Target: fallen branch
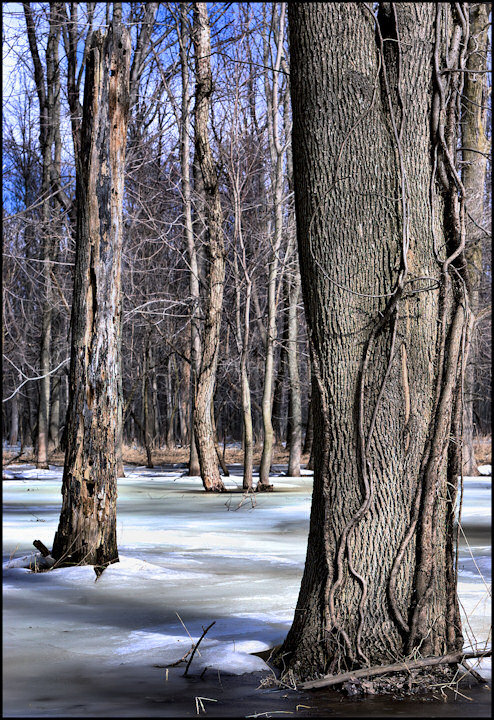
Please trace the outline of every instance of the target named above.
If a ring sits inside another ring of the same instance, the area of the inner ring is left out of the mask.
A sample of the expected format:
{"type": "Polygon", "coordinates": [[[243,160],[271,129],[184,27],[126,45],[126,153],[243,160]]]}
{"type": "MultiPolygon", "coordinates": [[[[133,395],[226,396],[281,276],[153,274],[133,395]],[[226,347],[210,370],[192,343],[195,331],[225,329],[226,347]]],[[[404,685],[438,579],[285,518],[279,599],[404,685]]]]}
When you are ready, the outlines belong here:
{"type": "Polygon", "coordinates": [[[3,462],[3,467],[5,467],[9,465],[14,462],[25,454],[26,451],[24,450],[23,449],[20,453],[14,456],[8,460],[3,462]]]}
{"type": "Polygon", "coordinates": [[[166,666],[158,666],[161,667],[168,667],[166,668],[177,667],[180,663],[184,662],[193,650],[193,645],[183,656],[182,658],[177,661],[166,666]]]}
{"type": "Polygon", "coordinates": [[[485,684],[486,680],[474,669],[465,661],[467,660],[462,660],[461,665],[466,669],[469,674],[481,684],[485,684]]]}
{"type": "Polygon", "coordinates": [[[416,669],[438,665],[455,664],[462,664],[464,660],[473,658],[486,657],[490,657],[492,653],[488,650],[483,652],[477,652],[463,653],[459,652],[437,657],[420,658],[420,659],[407,661],[384,666],[365,668],[336,675],[329,675],[317,680],[304,682],[296,686],[298,690],[312,689],[340,684],[353,679],[364,678],[396,672],[408,671],[416,669]]]}
{"type": "Polygon", "coordinates": [[[187,676],[187,673],[195,653],[198,647],[202,640],[205,636],[209,629],[214,625],[216,621],[213,621],[203,632],[200,638],[193,648],[192,653],[187,665],[183,677],[187,676]]]}
{"type": "Polygon", "coordinates": [[[33,540],[33,546],[40,551],[43,557],[47,557],[51,554],[50,553],[47,547],[39,540],[35,540],[34,542],[33,540]]]}

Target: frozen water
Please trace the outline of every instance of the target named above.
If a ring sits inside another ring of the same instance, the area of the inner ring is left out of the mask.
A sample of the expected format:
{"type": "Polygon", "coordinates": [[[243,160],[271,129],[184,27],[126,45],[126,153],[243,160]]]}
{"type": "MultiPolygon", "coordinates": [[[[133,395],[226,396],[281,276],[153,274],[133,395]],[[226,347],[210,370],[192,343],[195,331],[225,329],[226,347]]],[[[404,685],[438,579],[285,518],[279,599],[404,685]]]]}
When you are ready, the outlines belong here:
{"type": "MultiPolygon", "coordinates": [[[[208,672],[238,674],[269,670],[263,660],[253,654],[280,644],[290,627],[304,566],[313,478],[306,472],[299,478],[275,477],[275,491],[248,498],[241,493],[241,472],[237,466],[225,481],[229,492],[220,495],[203,493],[200,478],[183,476],[175,469],[126,468],[126,478],[119,480],[117,528],[120,562],[110,566],[96,582],[92,567],[72,567],[36,574],[17,566],[16,558],[33,555],[32,540],[39,539],[50,549],[57,525],[61,501],[61,468],[51,467],[45,472],[26,465],[10,466],[3,487],[4,513],[3,538],[4,587],[4,713],[11,716],[132,715],[125,703],[127,689],[163,683],[165,667],[183,658],[211,622],[215,621],[196,652],[189,671],[195,676],[208,672]],[[118,689],[112,706],[107,706],[110,686],[118,689]]],[[[490,477],[465,478],[462,523],[468,542],[460,534],[459,589],[467,645],[489,641],[491,562],[490,537],[490,477]]],[[[175,680],[183,673],[184,663],[168,671],[175,680]]],[[[490,660],[481,662],[484,673],[490,669],[490,660]]]]}

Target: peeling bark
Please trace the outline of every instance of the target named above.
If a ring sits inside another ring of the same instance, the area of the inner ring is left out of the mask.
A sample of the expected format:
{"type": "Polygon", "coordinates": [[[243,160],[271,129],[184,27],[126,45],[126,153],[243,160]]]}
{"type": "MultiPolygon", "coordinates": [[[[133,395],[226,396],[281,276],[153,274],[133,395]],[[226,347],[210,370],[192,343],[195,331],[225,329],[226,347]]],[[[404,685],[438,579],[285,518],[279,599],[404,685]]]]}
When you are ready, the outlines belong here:
{"type": "Polygon", "coordinates": [[[115,9],[114,20],[107,33],[95,32],[92,37],[87,62],[81,135],[81,152],[77,160],[77,206],[76,251],[73,303],[67,445],[62,486],[63,504],[58,528],[53,545],[53,556],[61,563],[93,564],[101,568],[118,560],[116,536],[118,376],[120,368],[120,282],[125,150],[129,100],[129,76],[130,38],[115,9]]]}
{"type": "Polygon", "coordinates": [[[224,491],[224,486],[219,474],[210,409],[213,399],[219,348],[219,333],[221,324],[225,268],[222,221],[222,214],[217,173],[208,137],[208,125],[212,79],[210,57],[211,52],[209,23],[206,3],[194,3],[193,39],[195,52],[196,84],[195,99],[195,149],[203,180],[206,201],[207,227],[206,251],[207,255],[207,289],[201,363],[197,384],[195,400],[194,423],[202,482],[206,491],[224,491]]]}

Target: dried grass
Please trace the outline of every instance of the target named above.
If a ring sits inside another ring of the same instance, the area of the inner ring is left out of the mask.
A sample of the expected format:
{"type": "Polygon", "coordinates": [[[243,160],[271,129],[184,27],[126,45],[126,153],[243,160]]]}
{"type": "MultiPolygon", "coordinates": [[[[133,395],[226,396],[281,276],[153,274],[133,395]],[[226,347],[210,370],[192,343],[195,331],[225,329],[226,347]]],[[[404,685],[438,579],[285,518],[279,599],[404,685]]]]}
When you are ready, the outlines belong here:
{"type": "MultiPolygon", "coordinates": [[[[165,447],[157,448],[152,451],[152,461],[155,466],[170,464],[187,463],[189,459],[189,447],[165,447]]],[[[123,459],[125,464],[142,466],[147,464],[147,457],[144,447],[123,445],[123,459]]],[[[225,454],[226,464],[243,463],[243,453],[240,448],[227,448],[225,454]]],[[[289,453],[284,447],[276,446],[273,451],[273,464],[288,464],[289,453]]],[[[63,466],[65,456],[61,451],[48,453],[48,464],[63,466]]],[[[32,449],[15,460],[12,464],[35,464],[36,459],[32,449]]],[[[254,465],[259,465],[262,452],[262,444],[257,444],[254,448],[254,465]]],[[[14,457],[16,453],[3,451],[3,464],[7,463],[14,457]]],[[[308,463],[309,455],[302,455],[302,465],[308,463]]]]}
{"type": "Polygon", "coordinates": [[[477,436],[474,441],[474,450],[476,461],[478,465],[492,464],[492,439],[490,435],[485,435],[483,436],[477,436]]]}

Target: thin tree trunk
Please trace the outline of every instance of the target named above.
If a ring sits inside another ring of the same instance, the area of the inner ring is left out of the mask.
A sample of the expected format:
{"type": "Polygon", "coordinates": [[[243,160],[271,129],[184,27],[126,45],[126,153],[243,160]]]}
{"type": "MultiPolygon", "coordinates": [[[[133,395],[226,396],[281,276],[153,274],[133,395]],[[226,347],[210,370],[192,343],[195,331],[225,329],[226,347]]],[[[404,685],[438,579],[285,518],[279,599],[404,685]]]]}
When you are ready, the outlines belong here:
{"type": "MultiPolygon", "coordinates": [[[[489,41],[488,32],[491,3],[478,3],[471,6],[469,11],[470,21],[467,68],[472,74],[466,73],[462,97],[462,179],[466,194],[466,207],[469,216],[466,224],[468,247],[465,253],[471,308],[474,314],[478,311],[478,290],[483,271],[482,264],[482,241],[486,232],[481,229],[484,223],[484,200],[487,160],[490,150],[490,143],[486,135],[487,76],[480,74],[484,70],[489,41]]],[[[473,407],[475,387],[475,359],[474,354],[468,346],[465,350],[465,355],[471,354],[466,366],[464,386],[463,410],[463,473],[471,476],[478,475],[473,443],[474,439],[474,428],[473,407]]]]}
{"type": "Polygon", "coordinates": [[[143,417],[142,421],[143,431],[143,440],[145,448],[147,461],[146,467],[153,468],[150,429],[152,424],[150,415],[149,406],[150,384],[149,380],[150,370],[150,334],[148,334],[146,340],[143,362],[143,376],[142,397],[143,417]]]}
{"type": "Polygon", "coordinates": [[[196,83],[195,124],[195,148],[203,180],[206,200],[208,240],[206,246],[209,264],[207,271],[207,290],[201,364],[195,400],[194,425],[198,449],[201,477],[206,491],[224,491],[224,486],[219,475],[210,410],[213,399],[219,348],[219,335],[221,323],[225,269],[222,222],[222,212],[219,193],[217,171],[214,164],[208,134],[208,124],[212,79],[210,59],[211,52],[209,23],[206,3],[194,3],[193,37],[195,53],[196,83]]]}
{"type": "Polygon", "coordinates": [[[43,275],[43,297],[41,331],[39,375],[43,377],[40,381],[37,427],[37,450],[36,465],[40,468],[48,468],[49,419],[50,405],[50,371],[52,331],[52,275],[55,241],[53,229],[50,225],[51,207],[50,199],[52,178],[56,173],[56,150],[54,146],[56,135],[56,126],[60,119],[60,79],[58,46],[61,30],[61,3],[52,3],[50,9],[48,38],[46,52],[46,76],[38,53],[35,29],[30,3],[24,1],[23,6],[31,54],[34,66],[36,86],[40,109],[40,142],[42,159],[41,210],[41,226],[43,253],[42,271],[43,275]]]}
{"type": "MultiPolygon", "coordinates": [[[[268,274],[268,293],[267,310],[268,314],[266,352],[263,393],[262,400],[264,437],[257,490],[271,490],[273,486],[269,482],[269,475],[271,466],[274,438],[272,423],[272,399],[274,344],[276,337],[276,289],[280,248],[282,240],[283,226],[283,149],[280,144],[278,122],[278,87],[279,71],[283,50],[285,3],[281,3],[281,12],[279,20],[279,26],[277,56],[273,73],[273,84],[270,88],[267,75],[265,73],[265,83],[267,91],[268,120],[270,152],[273,169],[273,181],[274,236],[268,274]]],[[[264,49],[265,65],[268,66],[268,53],[266,37],[266,28],[264,28],[264,49]]]]}
{"type": "Polygon", "coordinates": [[[81,154],[76,168],[77,206],[76,251],[72,316],[72,332],[67,444],[62,487],[62,508],[52,553],[57,561],[96,565],[99,573],[109,563],[118,561],[116,538],[116,509],[117,483],[116,460],[118,398],[120,301],[121,285],[122,206],[124,183],[124,169],[129,93],[130,36],[121,23],[121,3],[115,3],[113,21],[106,34],[93,33],[87,62],[81,135],[81,154]]]}
{"type": "Polygon", "coordinates": [[[150,363],[151,385],[152,411],[152,447],[156,448],[159,444],[160,418],[159,414],[158,391],[156,364],[152,346],[150,348],[150,363]]]}
{"type": "Polygon", "coordinates": [[[301,398],[298,362],[298,321],[297,312],[300,293],[300,276],[296,269],[290,286],[289,297],[288,360],[290,384],[290,396],[291,422],[289,462],[287,475],[291,477],[300,477],[301,443],[301,398]]]}
{"type": "Polygon", "coordinates": [[[189,74],[187,53],[189,36],[186,4],[180,3],[180,53],[182,84],[182,101],[181,112],[180,145],[181,176],[184,219],[184,230],[189,262],[189,289],[191,301],[190,326],[191,344],[190,383],[190,441],[189,474],[195,476],[200,474],[199,458],[193,424],[195,399],[197,390],[197,379],[199,374],[201,357],[200,324],[199,318],[200,306],[199,272],[197,254],[194,237],[192,215],[192,200],[190,180],[190,112],[189,74]]]}
{"type": "Polygon", "coordinates": [[[180,446],[185,447],[190,441],[192,434],[188,425],[188,418],[190,417],[188,400],[190,397],[190,363],[184,360],[182,366],[182,377],[184,381],[180,385],[179,408],[180,446]]]}
{"type": "Polygon", "coordinates": [[[173,374],[177,379],[176,365],[174,356],[173,354],[169,356],[168,363],[168,378],[169,406],[171,410],[168,423],[166,443],[168,447],[174,447],[175,445],[174,424],[176,415],[178,408],[178,386],[175,381],[175,389],[172,383],[173,374]]]}
{"type": "Polygon", "coordinates": [[[285,300],[283,310],[283,317],[282,332],[280,342],[279,358],[276,379],[274,385],[272,412],[272,421],[275,443],[281,445],[284,433],[283,422],[284,389],[287,364],[288,326],[288,301],[283,293],[285,300]]]}
{"type": "MultiPolygon", "coordinates": [[[[307,411],[307,423],[304,441],[303,454],[311,454],[312,447],[313,441],[313,422],[312,403],[311,394],[309,394],[308,404],[307,411]]],[[[309,379],[309,391],[311,386],[310,376],[309,379]]]]}
{"type": "Polygon", "coordinates": [[[16,445],[18,441],[19,427],[19,409],[18,394],[16,393],[10,402],[11,404],[10,431],[9,444],[12,446],[16,445]]]}
{"type": "Polygon", "coordinates": [[[61,377],[58,375],[53,378],[51,394],[50,420],[49,425],[49,446],[52,451],[57,451],[59,448],[60,413],[60,401],[61,381],[61,377]]]}
{"type": "Polygon", "coordinates": [[[211,404],[211,420],[213,431],[214,443],[217,457],[223,473],[227,478],[230,474],[225,461],[224,453],[221,452],[219,445],[218,433],[216,427],[214,407],[214,401],[211,404]]]}

